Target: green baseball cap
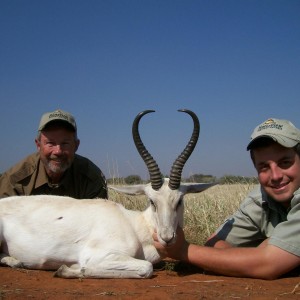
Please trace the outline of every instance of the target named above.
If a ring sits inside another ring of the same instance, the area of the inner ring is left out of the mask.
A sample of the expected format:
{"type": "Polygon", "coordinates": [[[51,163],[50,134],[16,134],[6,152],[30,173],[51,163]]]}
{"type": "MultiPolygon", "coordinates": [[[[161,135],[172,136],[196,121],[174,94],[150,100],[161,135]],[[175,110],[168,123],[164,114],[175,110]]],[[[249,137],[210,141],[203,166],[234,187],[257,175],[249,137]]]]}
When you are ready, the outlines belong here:
{"type": "Polygon", "coordinates": [[[50,122],[57,121],[62,121],[67,123],[65,124],[69,124],[73,128],[75,132],[77,131],[77,127],[76,125],[75,118],[69,113],[59,109],[52,112],[48,112],[42,115],[38,129],[38,131],[42,131],[50,122]]]}
{"type": "Polygon", "coordinates": [[[280,119],[270,118],[255,128],[251,136],[251,140],[246,149],[249,150],[253,147],[255,141],[261,138],[270,138],[281,145],[287,148],[291,148],[297,145],[300,141],[300,130],[295,127],[290,121],[280,119]]]}

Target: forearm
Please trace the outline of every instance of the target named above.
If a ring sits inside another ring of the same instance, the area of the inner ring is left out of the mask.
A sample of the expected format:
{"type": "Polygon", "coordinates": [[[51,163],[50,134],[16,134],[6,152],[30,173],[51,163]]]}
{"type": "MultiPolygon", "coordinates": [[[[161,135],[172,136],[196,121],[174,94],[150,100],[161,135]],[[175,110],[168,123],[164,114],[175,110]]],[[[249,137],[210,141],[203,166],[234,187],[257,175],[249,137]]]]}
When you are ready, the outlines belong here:
{"type": "Polygon", "coordinates": [[[220,274],[229,276],[244,277],[267,279],[273,279],[290,270],[288,266],[283,267],[278,265],[274,260],[270,254],[270,251],[267,251],[267,247],[261,248],[214,248],[198,246],[198,245],[189,244],[186,248],[186,253],[183,253],[182,260],[202,268],[202,269],[220,274]]]}
{"type": "Polygon", "coordinates": [[[240,253],[236,253],[235,258],[234,255],[235,252],[241,252],[236,248],[211,248],[190,244],[185,255],[183,255],[183,259],[187,262],[202,268],[205,270],[215,272],[223,275],[234,276],[247,276],[248,266],[247,260],[241,259],[240,253]]]}
{"type": "Polygon", "coordinates": [[[259,247],[251,248],[243,248],[233,247],[227,242],[219,240],[214,244],[214,247],[201,246],[190,244],[185,240],[182,228],[178,228],[178,240],[174,245],[167,247],[161,245],[158,241],[156,234],[154,234],[154,244],[162,257],[168,257],[195,265],[205,270],[220,274],[229,276],[244,277],[267,279],[274,279],[290,271],[296,267],[300,266],[300,257],[292,254],[275,246],[268,244],[268,241],[263,242],[259,247]]]}

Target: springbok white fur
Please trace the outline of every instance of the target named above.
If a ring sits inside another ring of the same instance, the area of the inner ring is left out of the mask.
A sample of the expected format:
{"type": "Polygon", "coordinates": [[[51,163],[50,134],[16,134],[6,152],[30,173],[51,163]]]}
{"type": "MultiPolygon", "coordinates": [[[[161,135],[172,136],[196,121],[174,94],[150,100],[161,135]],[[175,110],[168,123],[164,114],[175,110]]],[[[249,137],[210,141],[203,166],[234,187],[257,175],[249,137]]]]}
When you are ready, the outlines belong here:
{"type": "Polygon", "coordinates": [[[145,147],[140,137],[138,127],[140,119],[146,114],[155,111],[147,110],[137,115],[133,123],[132,129],[133,139],[137,149],[148,169],[151,183],[144,185],[139,185],[114,189],[129,194],[145,194],[149,200],[149,206],[143,212],[128,210],[121,205],[104,199],[92,200],[78,200],[65,197],[40,195],[41,196],[22,196],[0,199],[0,263],[13,267],[23,267],[33,269],[58,269],[54,274],[59,277],[70,278],[92,277],[97,278],[150,278],[154,270],[152,264],[159,261],[160,257],[153,243],[152,234],[156,229],[160,244],[169,245],[176,241],[176,228],[183,225],[183,198],[185,194],[190,193],[200,192],[215,184],[181,184],[181,173],[184,165],[193,151],[198,139],[200,128],[200,123],[194,112],[187,110],[179,110],[190,115],[193,119],[194,127],[192,135],[184,150],[174,162],[170,174],[170,179],[163,179],[157,164],[145,147]]]}
{"type": "Polygon", "coordinates": [[[164,183],[158,191],[153,190],[150,184],[118,188],[117,190],[130,194],[146,194],[150,204],[144,211],[134,211],[126,209],[121,205],[111,201],[102,199],[84,200],[79,200],[66,197],[45,195],[33,196],[18,196],[5,198],[0,200],[0,263],[12,267],[22,267],[32,269],[56,270],[55,276],[67,278],[150,278],[153,272],[152,264],[160,261],[160,256],[153,245],[152,234],[156,228],[159,240],[163,244],[172,244],[176,238],[176,229],[178,225],[182,226],[183,218],[183,196],[188,193],[195,192],[201,192],[214,184],[182,184],[178,190],[171,190],[168,186],[168,178],[164,183]]]}

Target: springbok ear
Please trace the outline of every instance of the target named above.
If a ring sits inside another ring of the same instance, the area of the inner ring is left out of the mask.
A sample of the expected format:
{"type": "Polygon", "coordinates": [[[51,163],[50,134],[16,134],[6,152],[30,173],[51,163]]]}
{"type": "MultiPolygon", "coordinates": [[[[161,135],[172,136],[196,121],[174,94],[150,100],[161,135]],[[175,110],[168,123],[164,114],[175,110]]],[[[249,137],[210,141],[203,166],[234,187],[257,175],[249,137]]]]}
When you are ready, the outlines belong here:
{"type": "Polygon", "coordinates": [[[140,195],[145,194],[145,189],[146,185],[141,184],[139,185],[123,186],[117,187],[109,185],[108,188],[109,188],[116,191],[129,195],[140,195]]]}
{"type": "Polygon", "coordinates": [[[182,183],[180,187],[180,189],[184,194],[193,193],[197,193],[202,192],[207,189],[213,186],[218,184],[218,182],[213,182],[215,183],[182,183]]]}

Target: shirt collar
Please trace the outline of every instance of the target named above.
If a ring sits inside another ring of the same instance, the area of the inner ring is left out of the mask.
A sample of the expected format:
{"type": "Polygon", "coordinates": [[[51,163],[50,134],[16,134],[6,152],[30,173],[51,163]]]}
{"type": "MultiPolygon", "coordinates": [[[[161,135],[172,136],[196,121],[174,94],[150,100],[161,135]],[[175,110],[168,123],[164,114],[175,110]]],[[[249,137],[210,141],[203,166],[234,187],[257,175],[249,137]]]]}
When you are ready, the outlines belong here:
{"type": "Polygon", "coordinates": [[[266,205],[271,209],[278,212],[279,213],[285,215],[287,214],[287,209],[283,206],[268,195],[262,187],[261,186],[261,190],[263,197],[263,202],[266,205]]]}
{"type": "MultiPolygon", "coordinates": [[[[46,184],[50,187],[54,187],[50,182],[44,166],[41,160],[39,160],[38,173],[34,188],[36,189],[46,184]]],[[[68,186],[72,185],[72,173],[73,163],[65,172],[61,181],[58,186],[68,186]]],[[[57,186],[58,185],[54,186],[57,187],[57,186]]]]}
{"type": "Polygon", "coordinates": [[[49,184],[48,176],[47,176],[45,168],[43,164],[40,159],[38,169],[37,180],[36,180],[34,188],[36,189],[40,187],[45,184],[49,184]]]}

